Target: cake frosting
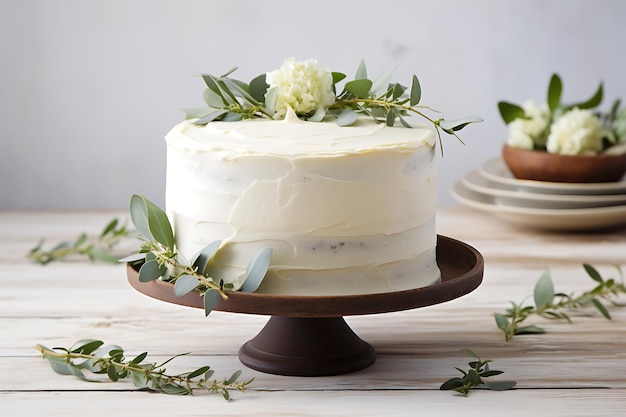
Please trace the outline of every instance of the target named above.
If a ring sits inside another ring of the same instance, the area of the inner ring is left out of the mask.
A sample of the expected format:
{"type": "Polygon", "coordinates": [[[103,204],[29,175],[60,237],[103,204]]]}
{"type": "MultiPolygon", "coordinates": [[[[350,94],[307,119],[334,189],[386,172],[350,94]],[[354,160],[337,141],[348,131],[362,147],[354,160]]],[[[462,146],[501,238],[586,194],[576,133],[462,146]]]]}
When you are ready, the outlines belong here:
{"type": "Polygon", "coordinates": [[[273,252],[268,273],[257,292],[300,295],[333,295],[377,293],[417,288],[437,282],[441,277],[436,262],[436,238],[435,221],[436,203],[435,134],[424,126],[390,127],[363,117],[350,127],[341,127],[332,121],[314,122],[300,120],[292,113],[283,120],[250,119],[234,122],[212,122],[202,126],[187,120],[175,126],[166,136],[167,150],[166,210],[174,229],[176,244],[181,253],[191,255],[213,241],[221,239],[221,247],[210,267],[210,274],[215,279],[233,283],[235,290],[241,286],[250,257],[260,248],[271,247],[273,252]]]}

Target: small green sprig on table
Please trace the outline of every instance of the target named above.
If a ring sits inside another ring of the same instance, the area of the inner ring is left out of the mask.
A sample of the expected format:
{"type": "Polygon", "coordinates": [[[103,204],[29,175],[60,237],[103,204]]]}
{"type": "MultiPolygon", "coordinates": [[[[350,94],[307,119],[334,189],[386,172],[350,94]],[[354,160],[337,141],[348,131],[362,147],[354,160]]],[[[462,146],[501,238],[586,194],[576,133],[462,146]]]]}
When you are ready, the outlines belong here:
{"type": "Polygon", "coordinates": [[[30,250],[26,257],[40,264],[44,265],[54,261],[62,260],[74,255],[81,256],[87,256],[91,261],[98,260],[108,262],[118,262],[118,257],[114,256],[113,248],[125,238],[132,236],[134,232],[127,229],[125,225],[121,224],[118,219],[112,219],[105,227],[99,235],[90,237],[86,233],[82,233],[73,241],[67,241],[59,243],[48,250],[44,250],[44,240],[40,241],[37,246],[30,250]]]}
{"type": "Polygon", "coordinates": [[[584,269],[592,280],[596,282],[596,286],[592,289],[584,292],[579,295],[573,295],[555,292],[553,283],[549,272],[547,271],[543,274],[534,287],[534,305],[524,305],[524,301],[520,303],[511,302],[511,307],[503,314],[495,312],[494,316],[498,328],[504,332],[506,341],[510,341],[515,335],[546,333],[544,328],[534,325],[522,325],[528,318],[534,315],[549,319],[564,320],[571,323],[571,319],[567,313],[561,310],[566,309],[570,310],[591,307],[595,308],[607,319],[611,319],[610,313],[601,300],[607,301],[612,304],[617,305],[611,298],[626,294],[626,287],[623,281],[623,275],[620,268],[616,267],[622,279],[621,283],[614,278],[604,279],[596,268],[588,264],[583,264],[584,269]]]}
{"type": "Polygon", "coordinates": [[[440,386],[440,390],[453,390],[467,397],[471,389],[475,388],[480,389],[486,389],[496,391],[502,391],[511,389],[516,385],[516,381],[506,380],[491,381],[485,382],[484,378],[503,374],[503,371],[491,369],[489,365],[493,360],[483,360],[475,353],[469,349],[461,350],[476,359],[469,362],[469,370],[465,371],[457,367],[456,369],[464,376],[449,379],[440,386]]]}
{"type": "Polygon", "coordinates": [[[97,375],[106,375],[110,381],[116,382],[120,380],[129,379],[137,387],[141,389],[175,395],[190,395],[197,391],[205,391],[211,393],[221,393],[226,400],[231,400],[230,391],[234,389],[243,393],[254,378],[242,382],[238,381],[242,371],[237,371],[228,378],[221,380],[210,380],[214,372],[209,366],[203,366],[190,372],[173,375],[168,375],[164,366],[175,358],[186,355],[182,354],[176,355],[159,364],[143,362],[149,353],[144,352],[129,360],[124,357],[124,350],[118,345],[105,345],[101,340],[86,339],[76,342],[70,349],[61,347],[49,348],[39,344],[36,346],[55,372],[64,375],[73,375],[85,381],[92,382],[99,382],[103,380],[88,377],[85,372],[97,375]]]}

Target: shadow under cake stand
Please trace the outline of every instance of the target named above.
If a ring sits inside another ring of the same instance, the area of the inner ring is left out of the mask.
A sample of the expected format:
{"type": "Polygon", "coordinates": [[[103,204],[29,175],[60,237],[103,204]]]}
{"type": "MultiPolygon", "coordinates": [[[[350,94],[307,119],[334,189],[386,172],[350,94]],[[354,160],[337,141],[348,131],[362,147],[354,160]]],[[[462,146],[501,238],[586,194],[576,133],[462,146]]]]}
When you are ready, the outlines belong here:
{"type": "MultiPolygon", "coordinates": [[[[215,310],[227,312],[264,315],[271,316],[264,328],[252,339],[245,343],[239,350],[239,360],[250,368],[266,373],[296,376],[321,376],[345,374],[363,369],[374,363],[376,354],[372,346],[358,337],[344,320],[342,316],[385,313],[424,307],[449,301],[469,293],[479,286],[482,281],[484,266],[483,257],[476,249],[460,241],[440,235],[437,240],[437,260],[442,276],[441,282],[425,287],[394,292],[358,295],[322,296],[299,296],[230,292],[228,300],[220,300],[215,310]]],[[[127,263],[127,274],[130,285],[141,293],[166,302],[203,309],[203,297],[195,291],[178,298],[174,293],[174,284],[159,280],[141,283],[138,279],[138,271],[127,263]]]]}

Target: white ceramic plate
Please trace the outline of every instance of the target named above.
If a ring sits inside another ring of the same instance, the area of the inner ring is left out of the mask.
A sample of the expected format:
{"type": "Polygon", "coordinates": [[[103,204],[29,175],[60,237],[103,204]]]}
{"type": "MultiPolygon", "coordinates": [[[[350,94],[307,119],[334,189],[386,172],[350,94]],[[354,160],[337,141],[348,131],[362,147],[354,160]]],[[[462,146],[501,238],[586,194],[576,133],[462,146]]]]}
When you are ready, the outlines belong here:
{"type": "Polygon", "coordinates": [[[490,181],[480,174],[478,170],[474,170],[465,175],[461,180],[464,186],[471,190],[494,197],[493,198],[495,203],[499,204],[533,208],[564,209],[599,207],[612,206],[626,204],[626,194],[600,194],[578,195],[537,193],[524,190],[519,190],[515,187],[497,182],[490,181]]]}
{"type": "Polygon", "coordinates": [[[490,213],[502,219],[518,225],[550,230],[569,231],[576,231],[600,229],[626,226],[626,205],[608,207],[567,209],[545,209],[510,206],[498,204],[494,201],[494,197],[471,190],[458,181],[453,187],[452,194],[457,201],[470,207],[490,213]]]}
{"type": "Polygon", "coordinates": [[[478,168],[479,173],[488,180],[514,187],[519,190],[523,190],[538,193],[561,194],[587,195],[592,194],[626,194],[626,181],[613,182],[607,183],[563,183],[542,181],[526,180],[520,180],[513,177],[505,163],[500,157],[487,162],[478,168]]]}

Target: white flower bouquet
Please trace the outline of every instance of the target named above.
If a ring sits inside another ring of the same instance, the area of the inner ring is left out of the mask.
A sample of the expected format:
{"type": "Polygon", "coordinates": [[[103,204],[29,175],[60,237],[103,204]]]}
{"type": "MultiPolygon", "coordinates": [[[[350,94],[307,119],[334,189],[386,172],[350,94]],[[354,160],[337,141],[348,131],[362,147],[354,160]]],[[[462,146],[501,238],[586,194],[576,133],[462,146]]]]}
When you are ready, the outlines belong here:
{"type": "Polygon", "coordinates": [[[516,178],[560,182],[611,182],[621,180],[626,170],[626,108],[620,111],[620,100],[615,101],[609,112],[603,113],[596,110],[603,98],[603,87],[602,82],[592,97],[585,101],[566,105],[561,102],[562,83],[558,74],[553,74],[549,84],[546,103],[541,105],[529,100],[520,105],[502,101],[497,104],[503,120],[508,126],[508,137],[503,150],[503,158],[513,174],[516,178]]]}
{"type": "Polygon", "coordinates": [[[507,145],[511,147],[532,150],[546,151],[553,154],[572,155],[622,154],[626,153],[626,107],[620,111],[620,100],[616,100],[608,114],[592,110],[602,103],[603,93],[602,82],[594,95],[586,101],[567,105],[561,102],[562,82],[558,74],[553,74],[549,84],[546,103],[540,106],[531,100],[524,102],[521,106],[508,102],[502,101],[498,103],[500,113],[509,130],[507,145]]]}

